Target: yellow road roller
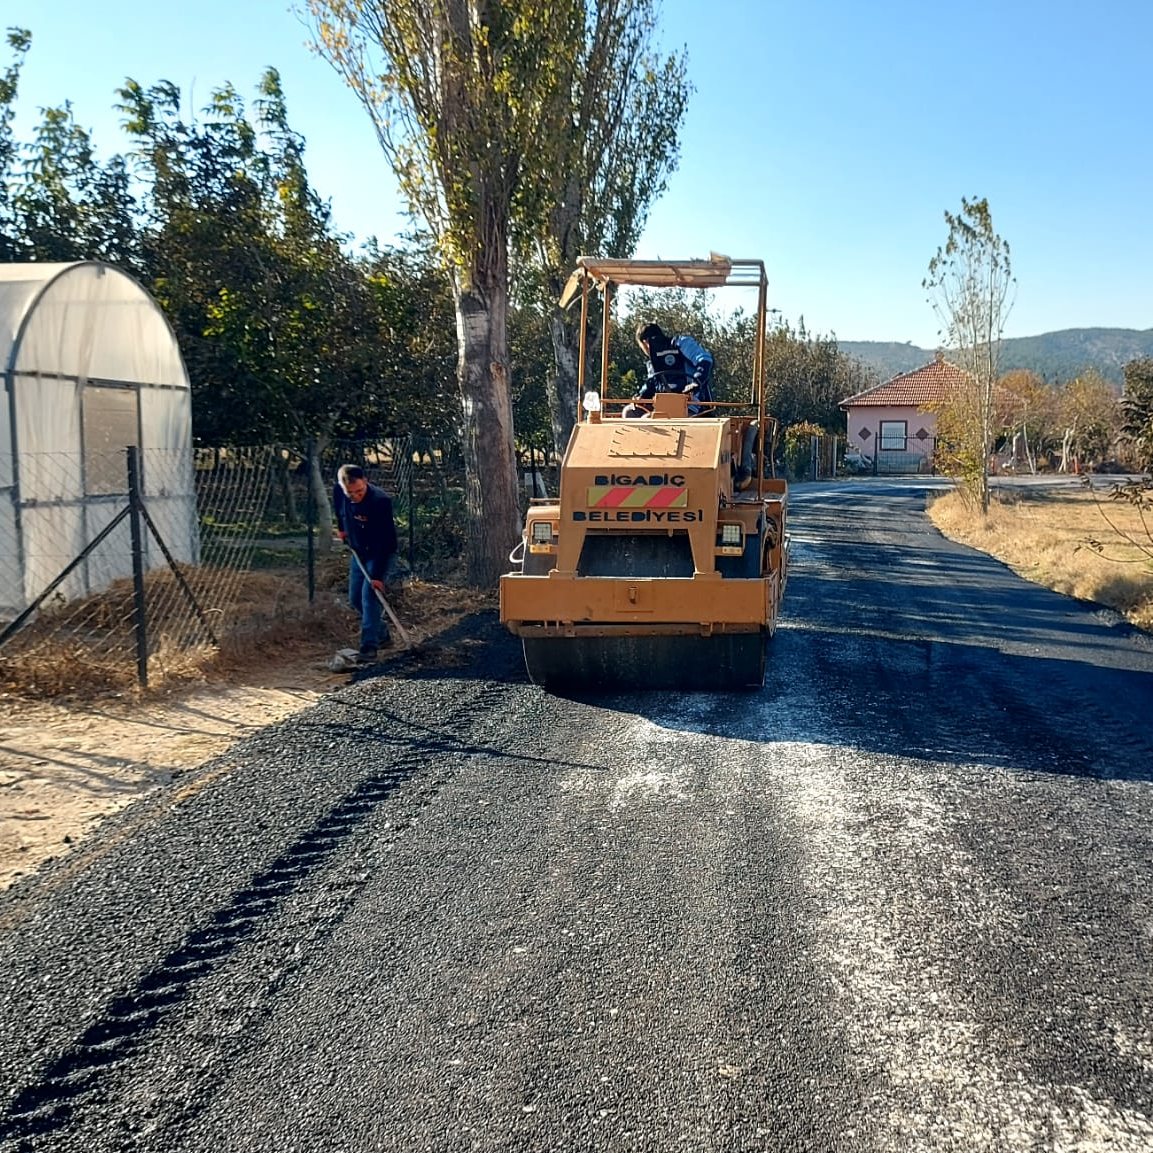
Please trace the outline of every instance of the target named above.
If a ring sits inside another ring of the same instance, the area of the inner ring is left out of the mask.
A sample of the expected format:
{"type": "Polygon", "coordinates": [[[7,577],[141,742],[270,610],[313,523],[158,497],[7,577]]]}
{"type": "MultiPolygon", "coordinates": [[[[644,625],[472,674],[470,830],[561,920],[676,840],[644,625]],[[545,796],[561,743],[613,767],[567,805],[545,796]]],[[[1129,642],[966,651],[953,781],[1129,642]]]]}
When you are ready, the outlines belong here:
{"type": "Polygon", "coordinates": [[[763,262],[714,256],[707,260],[668,261],[580,258],[561,303],[580,301],[582,319],[578,383],[586,416],[574,428],[560,467],[559,498],[534,498],[528,509],[522,537],[510,559],[514,569],[500,579],[501,621],[522,640],[529,678],[549,690],[585,691],[656,688],[709,691],[759,687],[764,681],[768,643],[775,629],[788,569],[787,486],[772,475],[774,423],[764,407],[767,280],[763,262]],[[684,391],[657,391],[646,401],[611,396],[607,383],[613,293],[621,286],[754,289],[758,300],[751,377],[746,400],[716,399],[702,405],[684,391]],[[590,293],[604,296],[599,387],[593,387],[587,354],[590,293]]]}

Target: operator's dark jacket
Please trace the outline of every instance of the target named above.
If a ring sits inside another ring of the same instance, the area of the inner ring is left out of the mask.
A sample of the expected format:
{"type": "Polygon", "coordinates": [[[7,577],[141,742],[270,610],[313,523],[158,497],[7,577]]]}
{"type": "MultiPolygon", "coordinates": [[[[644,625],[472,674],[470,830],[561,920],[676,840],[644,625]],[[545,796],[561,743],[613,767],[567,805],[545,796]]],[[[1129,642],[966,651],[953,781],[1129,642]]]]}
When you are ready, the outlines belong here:
{"type": "Polygon", "coordinates": [[[711,376],[714,362],[712,354],[690,335],[683,334],[669,339],[649,341],[650,356],[647,365],[647,379],[637,394],[637,399],[651,399],[658,392],[683,392],[691,381],[698,385],[695,399],[699,401],[712,401],[711,376]]]}
{"type": "Polygon", "coordinates": [[[337,482],[333,492],[333,506],[339,527],[346,535],[346,541],[362,560],[371,580],[386,580],[390,560],[397,552],[397,538],[392,502],[383,489],[370,484],[363,500],[359,503],[352,502],[337,482]]]}

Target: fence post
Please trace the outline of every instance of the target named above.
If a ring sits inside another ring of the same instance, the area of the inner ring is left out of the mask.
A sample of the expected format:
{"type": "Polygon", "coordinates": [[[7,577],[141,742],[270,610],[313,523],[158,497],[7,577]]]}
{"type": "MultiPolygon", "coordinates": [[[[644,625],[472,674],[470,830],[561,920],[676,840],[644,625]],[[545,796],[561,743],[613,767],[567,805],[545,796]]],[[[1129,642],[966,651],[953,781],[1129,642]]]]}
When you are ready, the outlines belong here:
{"type": "Polygon", "coordinates": [[[307,486],[306,491],[307,557],[307,583],[309,604],[314,603],[316,580],[316,564],[315,523],[317,519],[317,503],[313,482],[313,463],[316,444],[315,439],[309,438],[306,443],[307,486]]]}
{"type": "Polygon", "coordinates": [[[408,452],[409,456],[407,474],[408,529],[408,566],[410,574],[415,571],[414,566],[415,520],[416,516],[414,501],[414,475],[415,467],[413,459],[412,443],[408,442],[408,452]]]}
{"type": "Polygon", "coordinates": [[[129,515],[132,556],[134,599],[133,623],[134,627],[138,681],[141,688],[146,689],[148,685],[148,651],[144,573],[143,537],[141,522],[141,498],[138,447],[133,445],[126,448],[129,498],[129,515]]]}

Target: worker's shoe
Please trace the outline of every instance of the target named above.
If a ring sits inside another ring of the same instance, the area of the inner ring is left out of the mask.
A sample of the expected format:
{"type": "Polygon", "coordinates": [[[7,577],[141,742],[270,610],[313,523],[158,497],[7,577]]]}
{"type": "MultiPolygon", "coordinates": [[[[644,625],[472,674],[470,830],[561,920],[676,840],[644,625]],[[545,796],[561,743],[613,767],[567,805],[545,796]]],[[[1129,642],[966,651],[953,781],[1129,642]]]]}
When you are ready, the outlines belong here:
{"type": "Polygon", "coordinates": [[[738,469],[735,480],[735,486],[738,491],[744,491],[751,485],[752,477],[752,470],[743,466],[738,469]]]}
{"type": "Polygon", "coordinates": [[[357,652],[357,663],[363,665],[371,664],[376,662],[378,657],[378,649],[363,647],[357,652]]]}

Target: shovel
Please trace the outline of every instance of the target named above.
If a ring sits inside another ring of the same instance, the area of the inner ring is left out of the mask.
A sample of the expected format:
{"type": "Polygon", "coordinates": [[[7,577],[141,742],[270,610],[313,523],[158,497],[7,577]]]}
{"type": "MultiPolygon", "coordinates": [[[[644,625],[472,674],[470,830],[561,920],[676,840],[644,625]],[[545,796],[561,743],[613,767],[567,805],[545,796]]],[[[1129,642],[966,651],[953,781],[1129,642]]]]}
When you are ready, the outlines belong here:
{"type": "Polygon", "coordinates": [[[358,554],[353,549],[349,548],[350,553],[361,572],[363,577],[372,589],[405,648],[410,649],[414,648],[414,643],[410,635],[401,623],[381,590],[375,586],[358,554]]]}

